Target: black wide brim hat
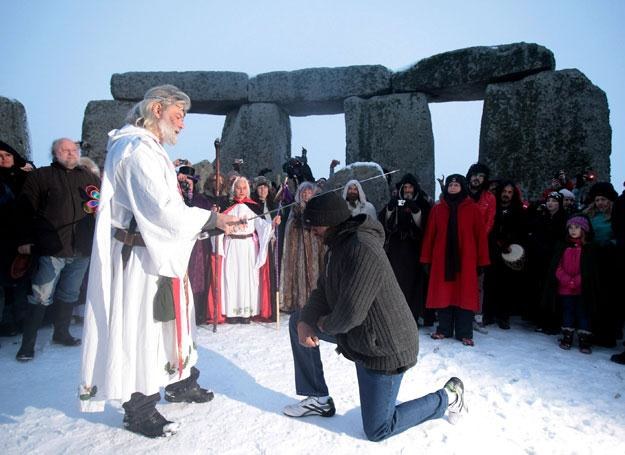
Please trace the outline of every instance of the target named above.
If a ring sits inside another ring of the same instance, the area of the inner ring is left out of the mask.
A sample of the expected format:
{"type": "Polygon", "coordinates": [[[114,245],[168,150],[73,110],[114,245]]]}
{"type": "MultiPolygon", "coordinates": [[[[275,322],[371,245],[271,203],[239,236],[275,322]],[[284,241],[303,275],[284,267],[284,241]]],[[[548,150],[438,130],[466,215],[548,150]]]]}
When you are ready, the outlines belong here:
{"type": "Polygon", "coordinates": [[[336,192],[330,191],[311,198],[306,205],[304,212],[304,221],[307,226],[323,226],[332,227],[340,224],[350,218],[351,214],[345,200],[339,196],[336,192]]]}

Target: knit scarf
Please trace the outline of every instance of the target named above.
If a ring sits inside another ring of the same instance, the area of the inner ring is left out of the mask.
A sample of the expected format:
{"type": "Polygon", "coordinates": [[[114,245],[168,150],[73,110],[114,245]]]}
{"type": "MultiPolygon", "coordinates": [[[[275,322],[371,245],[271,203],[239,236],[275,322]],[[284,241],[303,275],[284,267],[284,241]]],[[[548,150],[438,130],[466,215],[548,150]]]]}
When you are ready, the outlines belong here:
{"type": "Polygon", "coordinates": [[[448,206],[450,211],[448,219],[445,254],[445,281],[454,281],[460,270],[459,237],[458,236],[458,207],[467,196],[467,194],[459,193],[457,194],[445,194],[444,199],[448,206]]]}

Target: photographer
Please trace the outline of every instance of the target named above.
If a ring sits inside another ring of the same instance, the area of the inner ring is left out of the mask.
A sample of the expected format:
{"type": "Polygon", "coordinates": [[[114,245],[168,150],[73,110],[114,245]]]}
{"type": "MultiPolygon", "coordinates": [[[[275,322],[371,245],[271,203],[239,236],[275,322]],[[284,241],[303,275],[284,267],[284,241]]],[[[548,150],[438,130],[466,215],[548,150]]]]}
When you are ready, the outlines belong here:
{"type": "MultiPolygon", "coordinates": [[[[194,205],[192,200],[194,195],[195,185],[199,179],[195,174],[195,169],[188,164],[183,164],[176,169],[177,176],[179,185],[185,204],[190,207],[194,205]]],[[[182,160],[176,160],[177,162],[182,160]]],[[[188,163],[185,159],[184,161],[188,163]]]]}
{"type": "Polygon", "coordinates": [[[290,158],[288,161],[283,164],[283,170],[294,184],[294,191],[303,181],[315,182],[312,171],[307,162],[307,150],[302,147],[302,155],[290,158]]]}
{"type": "Polygon", "coordinates": [[[427,195],[421,189],[416,178],[411,174],[405,174],[397,185],[397,196],[393,197],[384,209],[380,212],[379,219],[384,226],[386,235],[385,249],[397,280],[416,321],[422,316],[424,325],[431,326],[434,320],[434,315],[432,311],[425,311],[425,302],[427,278],[419,260],[424,229],[431,206],[431,202],[427,195]]]}

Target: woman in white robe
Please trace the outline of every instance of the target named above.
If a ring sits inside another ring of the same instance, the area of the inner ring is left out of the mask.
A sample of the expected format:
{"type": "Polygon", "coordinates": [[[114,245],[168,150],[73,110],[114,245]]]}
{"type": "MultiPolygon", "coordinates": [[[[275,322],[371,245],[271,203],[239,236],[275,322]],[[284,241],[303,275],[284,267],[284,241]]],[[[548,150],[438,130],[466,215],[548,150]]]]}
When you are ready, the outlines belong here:
{"type": "Polygon", "coordinates": [[[260,212],[260,206],[250,198],[250,190],[249,183],[245,177],[237,177],[232,186],[232,192],[234,204],[223,212],[243,219],[250,219],[247,223],[237,228],[237,232],[231,235],[223,235],[215,238],[217,254],[223,255],[220,281],[221,285],[221,309],[228,322],[249,322],[250,318],[260,315],[267,318],[270,302],[263,302],[261,288],[270,284],[261,282],[260,268],[266,263],[268,246],[273,234],[273,225],[262,217],[256,217],[260,212]]]}

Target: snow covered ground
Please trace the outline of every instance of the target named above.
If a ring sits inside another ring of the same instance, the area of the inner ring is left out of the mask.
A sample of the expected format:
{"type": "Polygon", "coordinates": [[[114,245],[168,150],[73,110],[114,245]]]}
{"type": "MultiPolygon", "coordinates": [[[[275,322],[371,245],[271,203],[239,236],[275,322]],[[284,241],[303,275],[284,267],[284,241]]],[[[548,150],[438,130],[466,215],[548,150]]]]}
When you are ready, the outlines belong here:
{"type": "Polygon", "coordinates": [[[19,338],[0,338],[0,365],[5,373],[0,374],[0,454],[55,454],[117,453],[240,454],[385,454],[495,454],[557,454],[588,453],[624,455],[625,451],[625,367],[608,361],[610,355],[621,350],[596,348],[591,356],[559,349],[555,337],[535,333],[517,321],[510,332],[491,327],[488,334],[475,333],[476,347],[468,348],[453,340],[431,341],[428,328],[421,330],[419,364],[406,373],[398,399],[404,401],[440,388],[451,375],[464,379],[470,413],[454,427],[444,419],[428,422],[378,444],[367,441],[362,430],[354,364],[335,354],[332,345],[322,343],[322,353],[328,385],[337,407],[337,415],[331,418],[311,417],[296,420],[282,415],[281,407],[296,400],[286,318],[279,329],[270,324],[220,326],[215,334],[208,328],[198,329],[200,383],[215,390],[215,399],[207,404],[172,404],[162,401],[157,408],[169,419],[181,423],[181,431],[168,439],[148,439],[123,430],[121,405],[108,406],[101,414],[82,414],[78,411],[76,395],[81,349],[51,345],[51,328],[41,329],[34,362],[19,364],[14,359],[19,338]]]}

